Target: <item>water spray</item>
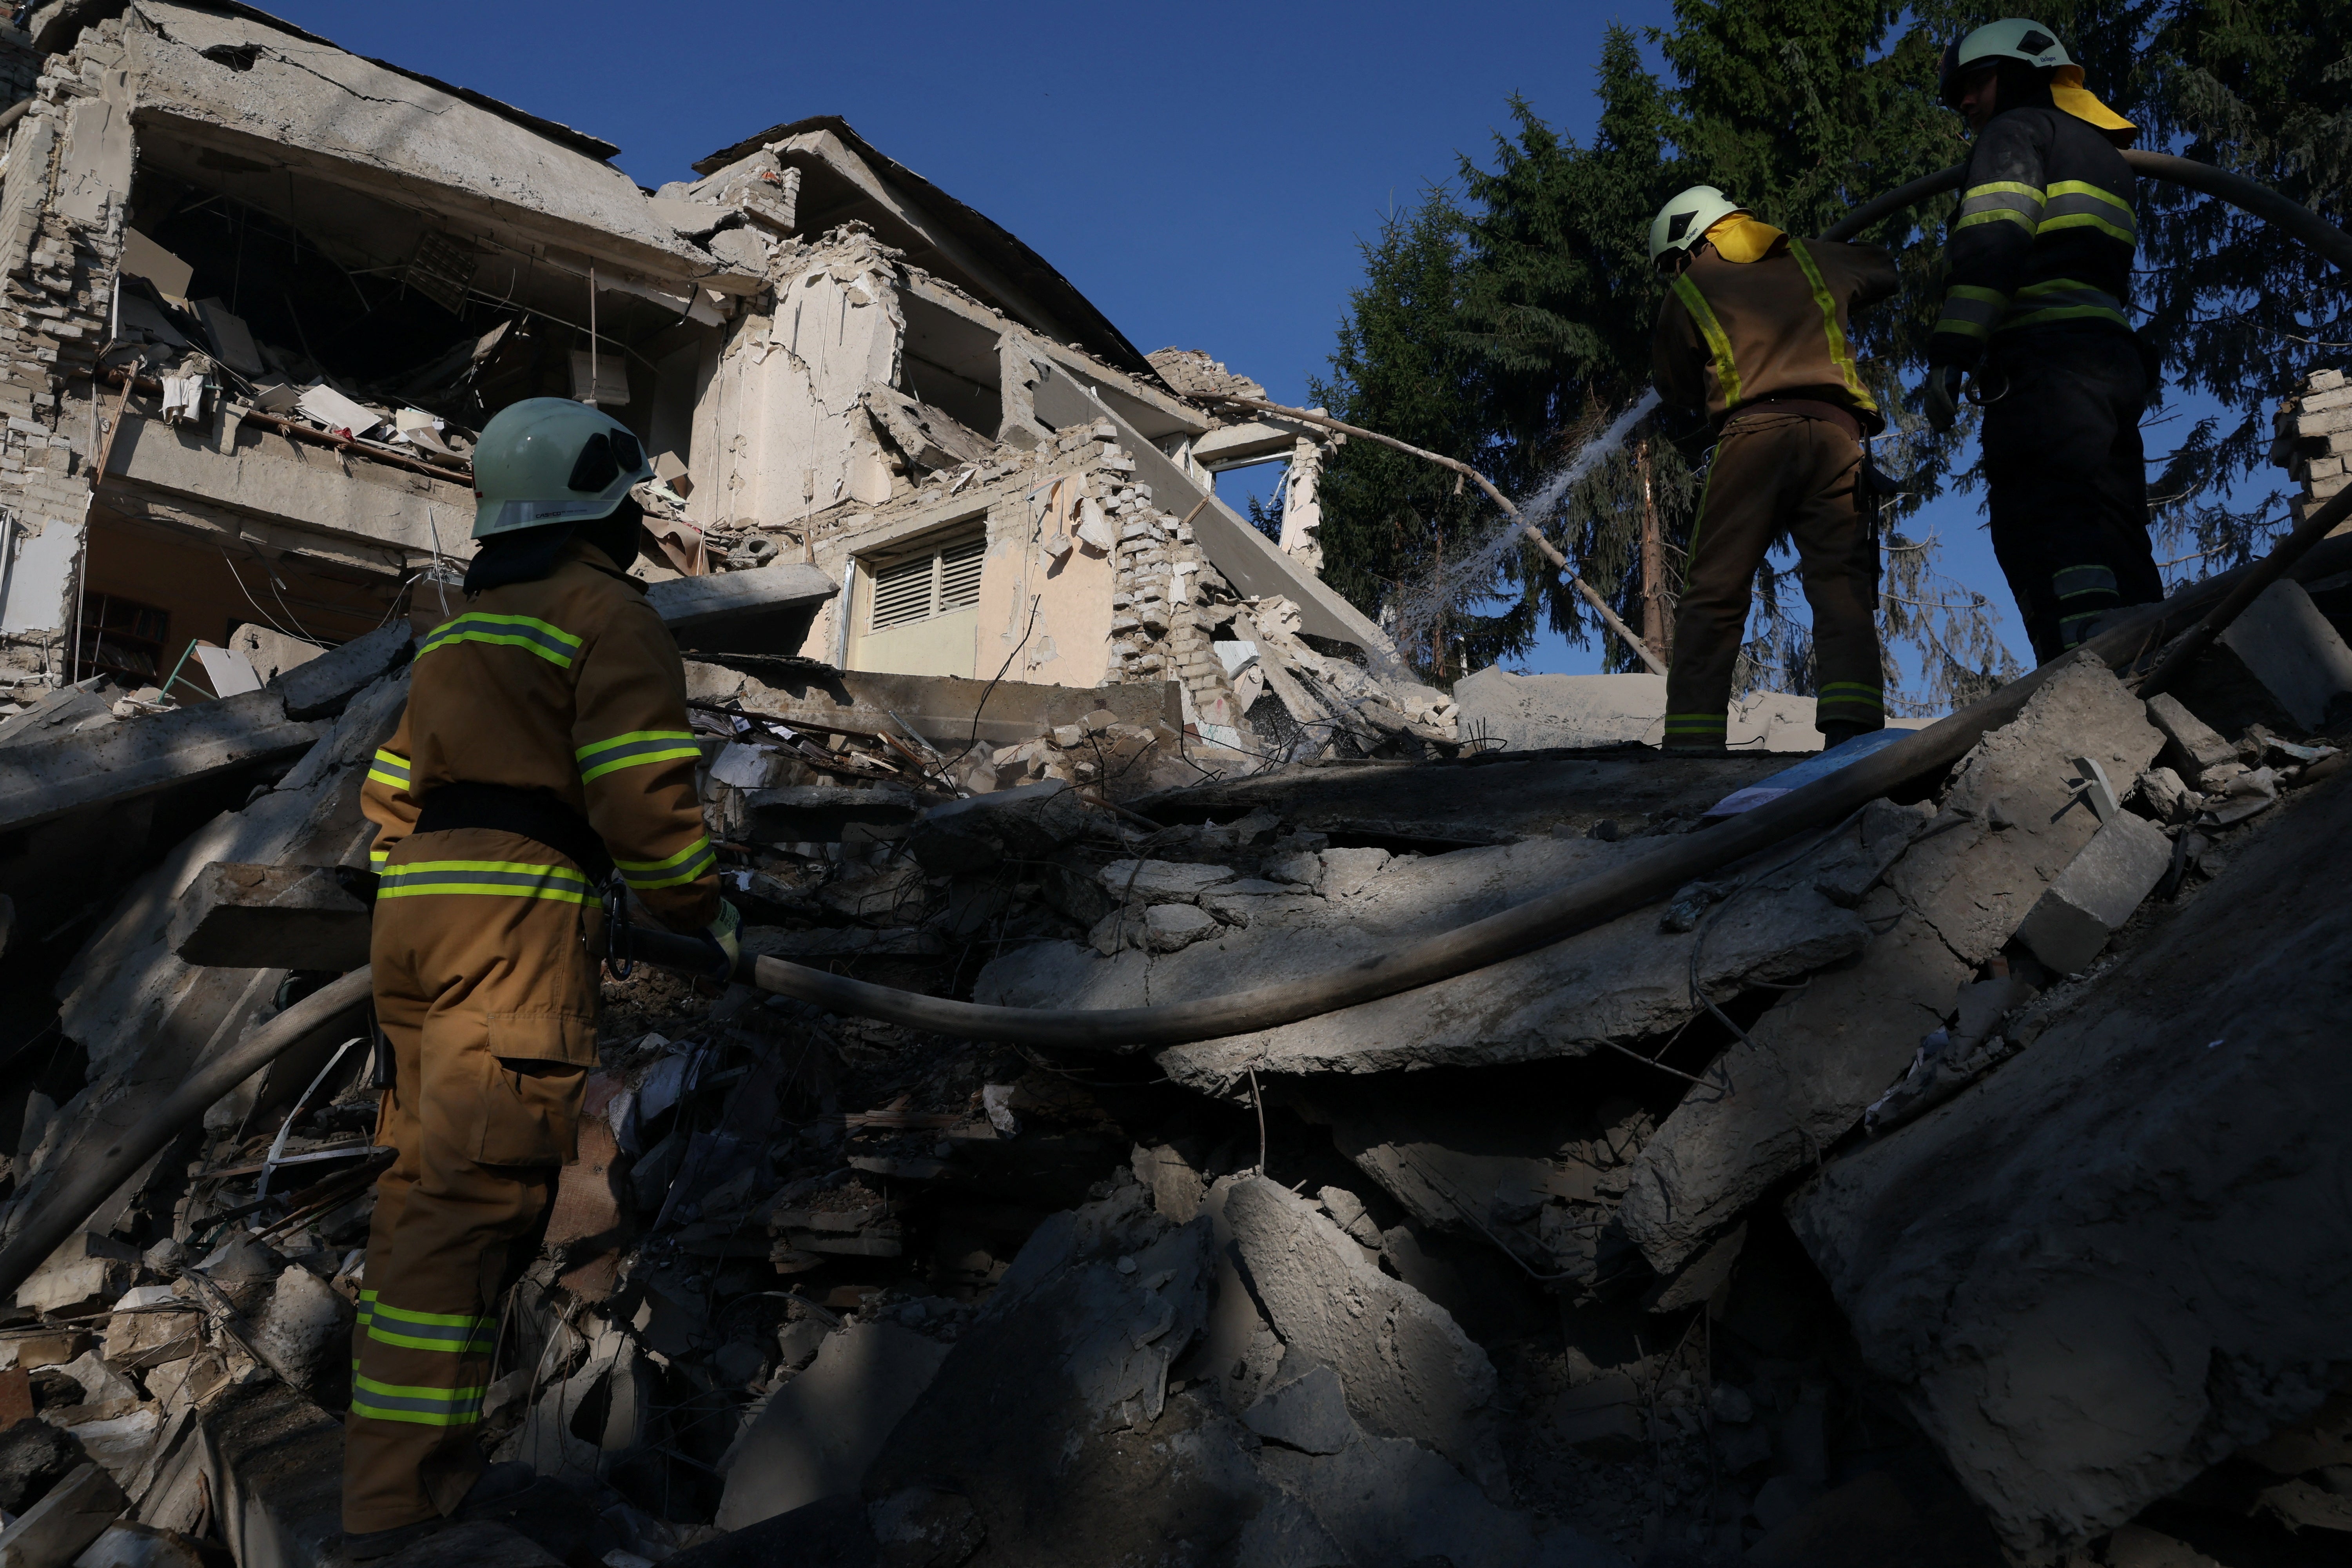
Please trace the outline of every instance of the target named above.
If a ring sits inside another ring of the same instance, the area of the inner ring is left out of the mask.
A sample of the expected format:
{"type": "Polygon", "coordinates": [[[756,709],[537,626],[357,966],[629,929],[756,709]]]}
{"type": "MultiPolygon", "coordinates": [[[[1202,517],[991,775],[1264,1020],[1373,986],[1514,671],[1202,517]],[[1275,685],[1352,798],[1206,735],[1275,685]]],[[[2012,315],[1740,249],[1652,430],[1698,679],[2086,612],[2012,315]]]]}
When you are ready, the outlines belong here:
{"type": "MultiPolygon", "coordinates": [[[[1414,447],[1400,440],[1313,412],[1275,403],[1219,393],[1192,394],[1193,400],[1246,407],[1383,445],[1443,467],[1475,481],[1559,572],[1562,579],[1583,597],[1606,626],[1622,639],[1651,672],[1664,676],[1667,668],[1595,590],[1570,565],[1566,557],[1515,504],[1478,470],[1461,461],[1414,447]]],[[[1539,493],[1534,511],[1540,518],[1596,462],[1620,443],[1636,422],[1659,403],[1655,391],[1647,393],[1584,448],[1539,493]]],[[[1507,527],[1470,559],[1492,563],[1510,542],[1511,531],[1507,527]]]]}

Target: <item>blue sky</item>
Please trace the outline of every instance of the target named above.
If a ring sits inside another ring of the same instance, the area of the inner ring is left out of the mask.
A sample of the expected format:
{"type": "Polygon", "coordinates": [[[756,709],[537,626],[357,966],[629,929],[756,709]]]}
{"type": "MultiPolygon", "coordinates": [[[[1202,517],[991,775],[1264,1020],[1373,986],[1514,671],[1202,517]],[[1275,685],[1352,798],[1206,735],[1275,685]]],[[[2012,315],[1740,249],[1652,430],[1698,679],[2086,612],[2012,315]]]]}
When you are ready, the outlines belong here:
{"type": "MultiPolygon", "coordinates": [[[[1157,7],[1088,5],[793,6],[681,0],[656,6],[538,0],[365,6],[277,0],[273,11],[349,48],[469,87],[619,143],[621,166],[644,185],[689,176],[690,162],[770,125],[814,113],[842,114],[877,146],[1023,237],[1094,300],[1146,352],[1169,344],[1206,349],[1285,401],[1305,401],[1307,375],[1322,370],[1368,236],[1382,210],[1453,174],[1460,152],[1484,158],[1515,90],[1572,135],[1591,131],[1593,74],[1605,25],[1656,26],[1671,19],[1666,0],[1619,5],[1489,3],[1468,8],[1381,3],[1157,7]]],[[[1922,521],[1942,539],[1946,571],[1990,595],[2012,651],[2025,653],[2009,595],[1986,541],[1977,496],[1939,502],[1922,521]]],[[[1551,639],[1526,662],[1535,671],[1593,669],[1601,653],[1551,639]]],[[[1227,476],[1228,499],[1271,490],[1276,468],[1227,476]]],[[[2151,450],[2167,450],[2184,419],[2149,433],[2151,450]]]]}

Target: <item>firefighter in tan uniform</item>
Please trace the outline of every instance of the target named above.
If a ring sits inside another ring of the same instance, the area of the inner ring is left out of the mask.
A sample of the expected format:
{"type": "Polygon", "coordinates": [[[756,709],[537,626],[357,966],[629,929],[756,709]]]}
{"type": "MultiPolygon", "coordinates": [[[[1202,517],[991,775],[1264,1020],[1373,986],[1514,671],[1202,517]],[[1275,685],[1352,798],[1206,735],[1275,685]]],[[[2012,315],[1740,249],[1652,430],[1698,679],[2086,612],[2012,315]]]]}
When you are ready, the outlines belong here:
{"type": "Polygon", "coordinates": [[[1851,312],[1892,295],[1899,279],[1884,249],[1790,237],[1754,217],[1711,186],[1696,186],[1670,200],[1650,228],[1650,257],[1672,281],[1654,337],[1654,380],[1665,405],[1706,411],[1717,437],[1690,544],[1685,587],[1676,612],[1664,739],[1665,750],[1717,753],[1725,744],[1731,682],[1750,604],[1752,578],[1776,537],[1788,534],[1798,551],[1804,593],[1812,609],[1818,724],[1829,745],[1884,727],[1883,673],[1875,618],[1879,548],[1864,514],[1863,440],[1885,424],[1858,374],[1848,335],[1851,312]]]}
{"type": "Polygon", "coordinates": [[[602,886],[614,873],[657,921],[710,941],[714,973],[733,963],[737,918],[717,894],[717,864],[698,808],[681,656],[627,568],[635,559],[641,516],[628,491],[652,474],[635,437],[615,420],[579,403],[543,397],[511,405],[488,422],[475,456],[479,549],[466,578],[467,610],[425,635],[415,657],[410,700],[392,742],[377,753],[362,797],[379,831],[372,854],[380,879],[372,950],[377,1016],[395,1061],[377,1142],[398,1151],[379,1184],[365,1265],[345,1455],[342,1556],[358,1562],[392,1553],[453,1516],[478,1510],[528,1484],[528,1473],[488,1474],[476,1438],[504,1289],[533,1254],[558,1166],[573,1155],[575,1121],[595,1058],[602,886]]]}

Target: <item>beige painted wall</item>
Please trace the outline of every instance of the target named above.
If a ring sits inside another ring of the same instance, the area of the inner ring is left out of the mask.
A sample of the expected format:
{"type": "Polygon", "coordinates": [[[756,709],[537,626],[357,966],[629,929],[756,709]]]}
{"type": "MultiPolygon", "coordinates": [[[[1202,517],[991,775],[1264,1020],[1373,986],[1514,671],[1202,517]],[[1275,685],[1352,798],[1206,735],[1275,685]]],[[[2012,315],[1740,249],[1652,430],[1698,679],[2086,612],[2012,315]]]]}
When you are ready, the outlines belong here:
{"type": "Polygon", "coordinates": [[[984,563],[979,606],[979,661],[981,678],[990,678],[1012,658],[1004,679],[1024,682],[1083,688],[1099,685],[1108,667],[1113,568],[1110,557],[1078,542],[1058,562],[1049,562],[1038,547],[1044,491],[1010,495],[990,510],[990,547],[984,563]],[[1032,598],[1036,600],[1034,626],[1030,626],[1032,598]]]}
{"type": "MultiPolygon", "coordinates": [[[[863,671],[977,678],[976,635],[980,622],[976,606],[918,622],[857,637],[849,668],[863,671]]],[[[871,592],[869,579],[860,581],[861,601],[871,592]]],[[[861,602],[859,617],[862,624],[866,606],[861,602]]]]}
{"type": "Polygon", "coordinates": [[[894,287],[868,246],[861,242],[819,254],[804,271],[779,282],[774,314],[745,318],[730,333],[716,373],[703,389],[696,409],[693,441],[697,470],[688,517],[703,527],[741,521],[773,527],[850,499],[878,505],[890,498],[890,475],[861,398],[868,384],[895,385],[904,330],[894,287]]]}

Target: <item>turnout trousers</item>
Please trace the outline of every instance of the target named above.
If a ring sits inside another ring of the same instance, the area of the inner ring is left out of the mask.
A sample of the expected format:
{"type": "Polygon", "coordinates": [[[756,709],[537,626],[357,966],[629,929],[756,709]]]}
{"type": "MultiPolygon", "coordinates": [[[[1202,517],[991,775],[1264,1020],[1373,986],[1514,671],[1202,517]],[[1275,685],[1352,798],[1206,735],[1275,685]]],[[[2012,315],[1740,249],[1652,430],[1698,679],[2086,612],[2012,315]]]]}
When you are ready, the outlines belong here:
{"type": "Polygon", "coordinates": [[[2029,331],[1996,335],[1979,379],[1989,383],[1981,431],[1991,542],[2017,603],[2037,664],[2058,657],[2084,639],[2097,616],[2122,606],[2159,602],[2165,595],[2148,533],[2146,480],[2139,421],[2147,393],[2147,373],[2135,339],[2121,331],[2029,331]]]}
{"type": "Polygon", "coordinates": [[[1664,749],[1713,752],[1725,745],[1732,679],[1751,603],[1753,578],[1776,538],[1786,532],[1798,551],[1804,594],[1813,612],[1813,641],[1818,685],[1817,722],[1870,731],[1884,727],[1883,675],[1874,612],[1879,574],[1878,547],[1859,508],[1862,453],[1859,441],[1838,424],[1803,414],[1759,411],[1737,413],[1720,436],[1691,541],[1685,584],[1675,616],[1674,655],[1667,680],[1664,749]]]}
{"type": "Polygon", "coordinates": [[[542,845],[514,834],[468,828],[415,835],[394,847],[384,866],[371,937],[377,1022],[392,1046],[395,1079],[383,1099],[376,1142],[396,1150],[394,1163],[379,1179],[354,1340],[354,1381],[344,1447],[343,1526],[351,1534],[392,1529],[451,1512],[486,1466],[476,1439],[498,1335],[499,1299],[536,1249],[558,1165],[573,1157],[576,1118],[594,1058],[598,968],[586,942],[601,914],[586,876],[542,845]]]}

